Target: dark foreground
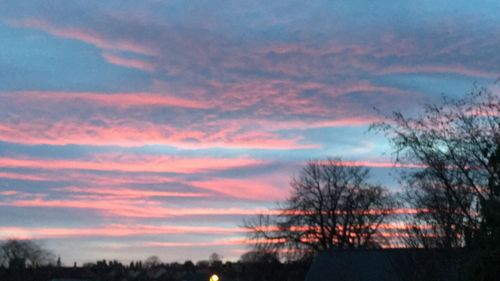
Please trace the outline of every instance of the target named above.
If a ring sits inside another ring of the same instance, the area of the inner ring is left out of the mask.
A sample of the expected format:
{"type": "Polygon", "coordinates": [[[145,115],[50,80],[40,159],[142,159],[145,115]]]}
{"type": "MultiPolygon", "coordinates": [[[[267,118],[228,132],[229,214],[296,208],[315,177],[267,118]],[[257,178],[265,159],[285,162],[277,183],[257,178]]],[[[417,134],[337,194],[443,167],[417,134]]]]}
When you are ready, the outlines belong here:
{"type": "Polygon", "coordinates": [[[288,264],[276,263],[231,263],[229,262],[215,266],[201,267],[190,264],[177,264],[161,265],[148,268],[139,268],[122,265],[118,263],[102,263],[84,267],[49,267],[17,269],[0,268],[0,281],[49,281],[53,280],[62,281],[84,280],[91,281],[190,281],[208,281],[212,274],[217,274],[221,281],[255,281],[259,280],[276,281],[303,281],[310,265],[299,263],[288,264]]]}

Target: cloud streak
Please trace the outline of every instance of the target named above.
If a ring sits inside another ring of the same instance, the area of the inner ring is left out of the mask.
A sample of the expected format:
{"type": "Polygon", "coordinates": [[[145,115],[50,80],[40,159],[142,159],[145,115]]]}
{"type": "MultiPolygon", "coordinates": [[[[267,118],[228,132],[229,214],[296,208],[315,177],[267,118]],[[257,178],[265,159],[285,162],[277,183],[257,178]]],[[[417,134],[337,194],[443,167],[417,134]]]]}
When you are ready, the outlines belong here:
{"type": "Polygon", "coordinates": [[[86,194],[108,196],[114,198],[141,199],[156,197],[177,198],[205,198],[213,196],[207,193],[191,192],[164,191],[160,190],[150,190],[127,188],[106,188],[98,187],[100,188],[80,187],[65,187],[56,189],[54,190],[65,192],[82,194],[86,194]]]}
{"type": "Polygon", "coordinates": [[[153,72],[155,68],[153,64],[143,60],[127,58],[110,53],[104,53],[102,55],[105,60],[110,63],[113,64],[117,65],[149,72],[153,72]]]}
{"type": "Polygon", "coordinates": [[[13,200],[9,202],[0,202],[0,206],[4,206],[30,208],[45,208],[68,209],[84,209],[97,211],[104,216],[131,218],[158,218],[181,217],[212,216],[230,216],[234,215],[243,216],[250,216],[262,213],[269,214],[277,214],[279,212],[265,209],[247,208],[234,208],[230,207],[224,208],[173,208],[165,207],[157,201],[113,199],[108,199],[99,201],[95,198],[85,199],[48,200],[38,198],[29,200],[13,200]]]}
{"type": "Polygon", "coordinates": [[[109,226],[91,227],[63,228],[17,227],[0,227],[0,239],[10,239],[14,238],[21,239],[50,239],[73,238],[104,237],[126,237],[149,236],[161,235],[184,234],[227,235],[232,235],[245,232],[246,230],[241,228],[217,227],[190,226],[168,225],[126,225],[114,224],[109,226]]]}
{"type": "Polygon", "coordinates": [[[139,44],[135,41],[119,39],[113,40],[103,36],[94,30],[88,30],[76,27],[62,27],[51,24],[50,22],[42,19],[34,19],[26,19],[11,22],[15,26],[39,30],[57,36],[69,39],[77,40],[94,46],[101,49],[108,50],[117,50],[136,53],[145,55],[154,56],[157,52],[152,48],[139,44]]]}
{"type": "Polygon", "coordinates": [[[171,173],[193,173],[214,170],[221,170],[259,165],[264,164],[264,161],[247,158],[216,158],[212,157],[200,158],[192,158],[168,156],[160,156],[156,157],[146,156],[139,156],[101,155],[94,159],[85,161],[79,160],[33,159],[24,159],[0,157],[0,167],[9,168],[25,168],[47,170],[80,170],[103,171],[140,172],[171,173]]]}

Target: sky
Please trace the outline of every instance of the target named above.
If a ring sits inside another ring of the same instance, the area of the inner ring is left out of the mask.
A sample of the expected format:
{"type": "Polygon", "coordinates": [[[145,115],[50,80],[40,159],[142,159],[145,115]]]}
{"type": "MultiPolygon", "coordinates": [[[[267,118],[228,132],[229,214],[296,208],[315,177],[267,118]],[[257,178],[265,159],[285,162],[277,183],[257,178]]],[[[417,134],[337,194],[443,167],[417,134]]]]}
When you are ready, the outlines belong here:
{"type": "Polygon", "coordinates": [[[215,251],[228,260],[235,260],[248,249],[242,220],[268,210],[288,196],[290,180],[307,160],[339,156],[353,164],[371,168],[371,182],[383,184],[392,190],[398,189],[397,170],[391,166],[391,147],[384,136],[368,130],[369,125],[395,110],[414,115],[424,103],[437,102],[442,94],[459,97],[471,91],[474,85],[491,85],[500,75],[500,1],[331,1],[238,1],[112,0],[106,1],[0,0],[0,239],[23,238],[40,240],[67,264],[80,263],[102,259],[115,259],[125,262],[157,255],[164,261],[202,260],[215,251]]]}

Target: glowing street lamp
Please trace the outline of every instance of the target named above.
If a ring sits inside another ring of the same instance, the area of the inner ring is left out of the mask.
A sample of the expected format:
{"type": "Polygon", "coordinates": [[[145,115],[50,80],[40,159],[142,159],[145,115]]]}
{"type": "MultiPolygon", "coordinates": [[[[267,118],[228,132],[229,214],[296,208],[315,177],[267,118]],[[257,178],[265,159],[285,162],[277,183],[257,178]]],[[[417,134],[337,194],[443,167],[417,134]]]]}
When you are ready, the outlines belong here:
{"type": "Polygon", "coordinates": [[[220,280],[218,276],[215,274],[214,274],[210,277],[209,281],[219,281],[220,280]]]}

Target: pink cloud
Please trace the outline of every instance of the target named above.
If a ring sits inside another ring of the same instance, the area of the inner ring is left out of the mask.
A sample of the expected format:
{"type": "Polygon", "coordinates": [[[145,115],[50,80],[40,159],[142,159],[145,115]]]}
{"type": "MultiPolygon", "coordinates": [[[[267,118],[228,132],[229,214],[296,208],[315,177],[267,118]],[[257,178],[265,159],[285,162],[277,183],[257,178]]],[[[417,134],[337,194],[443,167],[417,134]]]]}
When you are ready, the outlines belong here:
{"type": "Polygon", "coordinates": [[[235,168],[239,168],[263,164],[263,161],[246,158],[213,158],[209,157],[203,158],[188,158],[169,156],[145,156],[103,155],[99,155],[91,160],[72,160],[38,159],[34,158],[22,159],[0,157],[0,167],[17,168],[26,168],[46,170],[81,170],[104,171],[139,172],[149,172],[192,173],[213,170],[222,170],[235,168]]]}
{"type": "Polygon", "coordinates": [[[163,206],[160,202],[146,200],[112,199],[104,198],[104,200],[98,200],[98,198],[84,199],[48,200],[41,198],[34,198],[36,199],[16,200],[14,199],[7,202],[0,202],[0,206],[4,206],[40,208],[57,208],[80,209],[94,210],[99,212],[105,216],[123,217],[134,218],[161,218],[183,216],[217,216],[238,215],[242,216],[249,215],[254,215],[262,213],[271,214],[277,214],[280,212],[264,209],[225,208],[171,208],[163,206]]]}
{"type": "MultiPolygon", "coordinates": [[[[3,98],[13,105],[22,109],[22,119],[4,120],[0,127],[0,140],[16,143],[33,144],[64,145],[68,144],[97,145],[140,146],[151,144],[168,145],[183,149],[226,148],[259,149],[276,149],[281,150],[318,148],[317,144],[303,143],[300,136],[284,137],[273,131],[278,128],[271,120],[247,118],[222,119],[212,115],[204,115],[201,119],[197,118],[195,122],[189,122],[184,126],[168,122],[157,124],[139,117],[133,119],[126,110],[130,108],[139,109],[148,112],[159,106],[169,106],[193,109],[205,109],[212,105],[188,99],[179,98],[169,95],[163,95],[143,93],[118,93],[112,94],[92,93],[34,92],[0,93],[0,98],[3,98]],[[85,108],[96,113],[92,120],[83,120],[78,116],[72,116],[71,108],[85,108]],[[70,112],[65,116],[53,118],[54,112],[59,112],[61,108],[66,108],[70,112]],[[113,117],[102,106],[113,108],[113,117]],[[36,116],[29,116],[33,110],[38,112],[36,116]],[[116,113],[116,108],[125,111],[116,113]]],[[[293,121],[289,122],[281,121],[279,125],[280,129],[286,129],[288,125],[298,126],[293,121]]]]}
{"type": "MultiPolygon", "coordinates": [[[[208,109],[211,105],[190,99],[180,98],[167,93],[150,93],[146,92],[126,93],[111,93],[89,92],[55,92],[33,91],[26,91],[24,92],[17,92],[3,93],[2,95],[15,100],[21,104],[26,103],[41,102],[53,105],[59,103],[72,103],[81,105],[82,102],[88,103],[93,106],[101,106],[127,108],[132,107],[174,107],[196,109],[208,109]]],[[[0,129],[6,129],[5,125],[3,125],[5,128],[0,127],[0,129]]]]}
{"type": "MultiPolygon", "coordinates": [[[[69,199],[54,200],[50,199],[46,196],[36,196],[35,198],[19,199],[15,198],[16,194],[12,194],[8,196],[15,196],[7,201],[0,202],[0,206],[8,206],[30,208],[59,208],[78,209],[95,210],[104,216],[138,218],[162,218],[184,216],[226,216],[228,215],[251,216],[259,214],[278,215],[283,213],[279,210],[273,209],[251,208],[237,208],[233,207],[219,208],[207,208],[193,207],[189,208],[169,207],[165,206],[162,202],[140,198],[130,198],[115,196],[75,196],[69,199]]],[[[408,208],[400,208],[389,211],[393,215],[401,215],[414,214],[427,211],[408,208]]],[[[370,213],[378,214],[387,210],[371,210],[370,213]]],[[[301,211],[294,212],[298,214],[304,213],[301,211]]]]}
{"type": "Polygon", "coordinates": [[[182,192],[172,191],[150,190],[128,188],[124,188],[88,187],[65,187],[63,188],[58,188],[53,190],[68,192],[73,193],[88,194],[100,196],[108,196],[112,198],[116,198],[143,199],[154,197],[183,198],[205,198],[213,196],[207,193],[195,192],[182,192]]]}
{"type": "Polygon", "coordinates": [[[153,64],[143,60],[136,59],[126,58],[106,52],[102,54],[102,55],[105,60],[110,63],[113,64],[130,68],[133,68],[149,72],[154,72],[155,68],[153,64]]]}
{"type": "Polygon", "coordinates": [[[224,83],[218,82],[211,83],[210,88],[220,96],[214,103],[221,103],[216,107],[223,111],[230,112],[251,109],[252,111],[246,117],[252,119],[261,119],[276,120],[275,116],[280,116],[279,120],[290,120],[305,119],[316,120],[372,117],[376,114],[371,107],[365,104],[373,104],[378,101],[388,104],[400,103],[407,104],[419,99],[422,95],[418,92],[403,90],[387,86],[374,85],[368,81],[344,82],[334,85],[316,82],[304,82],[298,83],[292,79],[262,79],[255,79],[224,83]],[[345,95],[360,92],[370,94],[367,101],[361,103],[344,101],[336,106],[332,101],[345,95]],[[297,115],[305,115],[308,117],[296,118],[297,115]],[[303,94],[309,92],[313,93],[309,96],[303,94]]]}
{"type": "Polygon", "coordinates": [[[88,185],[97,186],[101,186],[105,185],[110,186],[120,186],[134,184],[162,184],[173,183],[177,181],[175,178],[163,176],[164,175],[153,174],[147,175],[139,173],[128,173],[122,174],[118,177],[112,177],[105,175],[101,175],[98,173],[90,173],[78,171],[66,170],[40,170],[34,171],[27,175],[24,171],[18,172],[12,172],[10,173],[0,172],[0,178],[19,180],[42,181],[59,181],[82,182],[88,185]]]}
{"type": "Polygon", "coordinates": [[[18,173],[0,172],[0,178],[13,179],[19,180],[23,180],[38,181],[49,180],[49,178],[47,177],[36,175],[31,174],[27,174],[23,173],[23,174],[18,173]]]}
{"type": "MultiPolygon", "coordinates": [[[[308,82],[299,84],[286,80],[267,80],[263,80],[226,83],[214,82],[210,89],[221,96],[215,99],[208,92],[198,91],[186,98],[181,98],[168,94],[136,93],[76,93],[54,92],[19,92],[1,95],[26,112],[16,122],[0,124],[0,140],[17,143],[61,145],[70,144],[99,145],[140,146],[151,144],[168,145],[183,149],[225,148],[289,150],[298,149],[318,149],[320,145],[313,143],[305,143],[301,134],[284,137],[279,130],[343,126],[362,126],[378,120],[370,113],[352,114],[363,110],[357,105],[348,104],[338,108],[333,108],[324,100],[355,92],[379,92],[402,99],[413,94],[393,88],[373,85],[366,81],[355,84],[342,85],[334,87],[320,83],[308,82]],[[192,109],[208,109],[204,112],[180,113],[172,121],[159,124],[147,119],[148,114],[159,106],[168,106],[192,109]],[[70,111],[62,113],[60,108],[83,108],[95,113],[93,120],[83,119],[70,111]],[[317,90],[322,92],[321,98],[311,98],[300,96],[306,90],[317,90]],[[26,118],[32,108],[39,112],[36,117],[26,118]],[[138,111],[140,107],[141,113],[131,116],[129,110],[138,111]],[[102,106],[111,107],[113,112],[107,112],[102,106]],[[221,117],[226,113],[231,114],[231,118],[221,117]],[[240,114],[233,114],[234,112],[250,110],[240,114]],[[297,118],[296,115],[308,115],[304,118],[297,118]],[[60,115],[54,117],[54,112],[60,115]]],[[[374,94],[374,100],[379,98],[374,94]]]]}
{"type": "MultiPolygon", "coordinates": [[[[142,224],[136,225],[112,224],[107,226],[91,227],[65,228],[27,227],[18,227],[0,226],[0,239],[18,238],[19,239],[49,239],[70,238],[93,237],[125,237],[174,234],[188,234],[219,235],[243,234],[247,232],[247,229],[240,227],[193,226],[171,225],[146,225],[142,224]]],[[[408,227],[405,223],[396,222],[377,225],[384,237],[391,236],[395,236],[405,231],[408,227]]],[[[222,243],[241,243],[246,244],[246,240],[238,238],[228,240],[232,242],[223,239],[222,243]]],[[[163,247],[171,246],[172,247],[182,245],[187,246],[191,244],[175,244],[178,242],[160,242],[163,247]]],[[[428,225],[422,225],[421,228],[428,229],[433,226],[428,225]]],[[[203,243],[209,243],[213,245],[212,243],[221,243],[221,241],[216,241],[212,242],[200,242],[203,243]]],[[[272,231],[270,228],[266,231],[272,231]]]]}
{"type": "Polygon", "coordinates": [[[282,199],[287,196],[287,187],[281,188],[260,181],[255,179],[206,179],[208,180],[190,182],[191,185],[198,188],[214,191],[234,198],[267,200],[274,201],[272,200],[282,199]]]}
{"type": "Polygon", "coordinates": [[[223,123],[212,132],[202,130],[203,123],[197,124],[198,128],[177,128],[164,124],[154,124],[137,120],[107,120],[105,125],[98,125],[85,121],[64,119],[60,121],[52,122],[41,120],[12,124],[11,127],[5,125],[6,129],[1,130],[0,139],[9,142],[27,144],[65,145],[69,144],[92,145],[114,145],[128,147],[151,145],[166,145],[184,149],[227,148],[256,149],[269,149],[284,150],[314,148],[319,148],[314,144],[299,144],[300,138],[284,139],[272,132],[237,132],[225,136],[224,132],[219,133],[222,128],[223,123]]]}
{"type": "Polygon", "coordinates": [[[167,248],[178,247],[201,247],[224,246],[245,245],[249,245],[252,243],[247,240],[242,238],[233,238],[231,239],[223,239],[214,241],[202,242],[147,242],[143,245],[146,247],[163,247],[167,248]]]}
{"type": "Polygon", "coordinates": [[[100,34],[94,31],[81,28],[69,27],[59,27],[52,24],[45,20],[37,19],[26,19],[13,22],[13,25],[28,28],[40,30],[59,37],[81,41],[88,44],[93,45],[101,49],[110,50],[117,50],[138,53],[140,54],[153,56],[157,54],[157,51],[153,48],[128,39],[119,39],[107,38],[100,34]]]}
{"type": "Polygon", "coordinates": [[[0,195],[7,196],[17,195],[19,193],[16,191],[12,190],[9,190],[5,191],[0,191],[0,195]]]}
{"type": "Polygon", "coordinates": [[[160,225],[133,225],[113,224],[108,226],[92,227],[64,228],[26,227],[18,227],[0,226],[0,239],[18,238],[19,239],[46,239],[69,238],[94,237],[123,237],[142,236],[157,235],[180,234],[201,234],[208,235],[221,234],[226,235],[231,234],[244,233],[246,229],[238,227],[234,227],[230,228],[226,227],[204,226],[160,225]]]}

